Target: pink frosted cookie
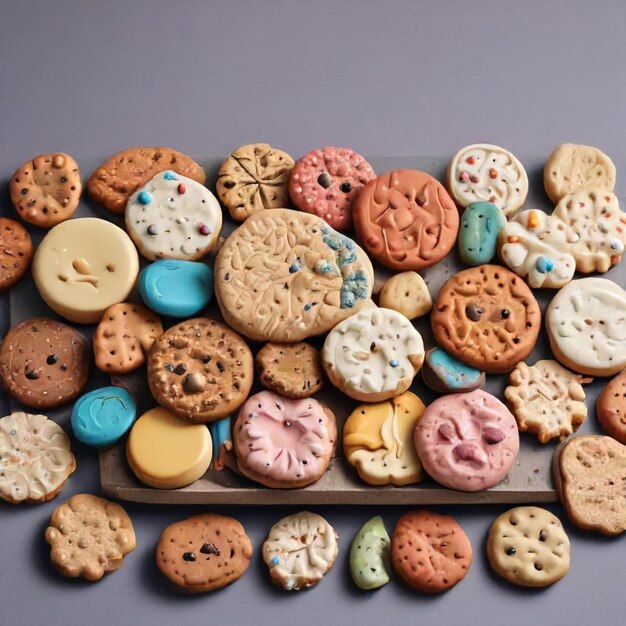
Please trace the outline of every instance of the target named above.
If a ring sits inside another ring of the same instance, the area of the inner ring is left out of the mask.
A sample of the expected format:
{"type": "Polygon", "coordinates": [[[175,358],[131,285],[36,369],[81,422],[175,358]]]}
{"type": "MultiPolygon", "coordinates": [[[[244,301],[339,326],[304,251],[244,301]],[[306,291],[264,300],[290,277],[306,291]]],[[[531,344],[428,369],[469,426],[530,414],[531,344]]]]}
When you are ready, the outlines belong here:
{"type": "Polygon", "coordinates": [[[322,218],[332,227],[343,232],[352,227],[351,204],[354,197],[366,183],[375,178],[375,174],[370,164],[358,153],[346,148],[325,147],[325,148],[313,150],[297,161],[291,172],[289,183],[289,192],[291,200],[298,209],[314,214],[322,218]]]}
{"type": "Polygon", "coordinates": [[[454,394],[439,398],[428,406],[417,426],[414,435],[415,447],[424,468],[433,479],[448,487],[464,491],[478,491],[492,487],[504,478],[515,461],[519,450],[519,434],[515,418],[503,403],[489,393],[479,389],[468,393],[454,394]]]}
{"type": "Polygon", "coordinates": [[[297,488],[306,486],[318,480],[326,470],[333,455],[337,432],[334,414],[325,406],[314,399],[292,400],[268,391],[262,391],[250,397],[241,408],[233,430],[235,452],[239,469],[246,476],[268,487],[279,488],[297,488]]]}

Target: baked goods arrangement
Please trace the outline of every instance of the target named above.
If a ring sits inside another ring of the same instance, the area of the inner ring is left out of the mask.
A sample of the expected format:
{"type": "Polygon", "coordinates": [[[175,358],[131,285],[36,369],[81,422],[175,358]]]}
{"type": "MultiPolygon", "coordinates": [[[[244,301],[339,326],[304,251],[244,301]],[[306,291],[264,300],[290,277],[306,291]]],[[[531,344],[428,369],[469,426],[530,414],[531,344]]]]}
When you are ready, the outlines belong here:
{"type": "MultiPolygon", "coordinates": [[[[603,274],[621,262],[626,242],[626,217],[615,194],[616,171],[611,159],[597,148],[573,144],[559,145],[545,161],[544,185],[553,213],[527,203],[531,183],[522,163],[509,150],[485,143],[463,147],[450,160],[443,181],[415,168],[378,172],[355,150],[326,146],[296,159],[266,143],[238,147],[221,163],[214,188],[197,160],[169,147],[127,148],[104,162],[83,183],[78,163],[67,153],[41,154],[19,166],[8,184],[16,215],[0,219],[0,291],[17,290],[29,281],[46,315],[16,319],[0,345],[0,381],[15,411],[0,419],[0,499],[13,504],[45,502],[57,496],[77,467],[72,447],[123,451],[125,467],[142,490],[184,490],[212,472],[235,473],[244,484],[273,494],[305,493],[341,465],[374,504],[379,494],[422,486],[480,495],[505,483],[531,445],[551,448],[553,483],[570,525],[611,536],[626,531],[626,290],[603,274]],[[458,268],[436,284],[428,273],[452,256],[458,268]],[[605,381],[594,411],[584,403],[593,379],[605,381]],[[591,413],[607,435],[575,434],[591,413]],[[482,388],[498,376],[506,385],[498,395],[482,388]],[[325,398],[330,389],[341,401],[330,405],[325,398]],[[550,358],[532,357],[541,344],[550,358]]],[[[470,541],[456,519],[422,508],[404,513],[389,533],[380,515],[367,520],[350,544],[350,576],[361,590],[377,589],[396,577],[418,593],[443,593],[463,581],[475,556],[470,541]]],[[[164,530],[154,552],[157,567],[173,587],[189,593],[212,592],[244,576],[255,549],[239,520],[209,512],[176,522],[164,530]]],[[[137,544],[131,519],[121,505],[92,494],[79,494],[55,508],[45,533],[54,567],[64,576],[94,581],[119,568],[137,544]]],[[[494,572],[514,585],[537,587],[552,585],[568,573],[571,545],[562,522],[550,510],[522,505],[499,515],[489,530],[485,555],[494,572]]],[[[260,552],[274,584],[290,592],[313,587],[331,570],[339,552],[339,536],[326,519],[305,509],[281,519],[270,530],[260,552]]]]}

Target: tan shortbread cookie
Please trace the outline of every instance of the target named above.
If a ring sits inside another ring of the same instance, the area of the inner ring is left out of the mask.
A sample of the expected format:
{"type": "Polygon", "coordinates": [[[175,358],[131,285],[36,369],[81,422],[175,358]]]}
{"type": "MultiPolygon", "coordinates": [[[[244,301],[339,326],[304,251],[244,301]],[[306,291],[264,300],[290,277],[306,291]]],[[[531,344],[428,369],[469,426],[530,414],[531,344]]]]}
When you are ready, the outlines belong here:
{"type": "Polygon", "coordinates": [[[6,291],[19,282],[29,269],[33,255],[33,245],[30,235],[23,225],[16,221],[0,216],[0,292],[6,291]]]}
{"type": "Polygon", "coordinates": [[[395,310],[411,320],[426,315],[432,308],[432,298],[424,279],[415,271],[406,271],[393,276],[385,282],[379,294],[379,307],[395,310]]]}

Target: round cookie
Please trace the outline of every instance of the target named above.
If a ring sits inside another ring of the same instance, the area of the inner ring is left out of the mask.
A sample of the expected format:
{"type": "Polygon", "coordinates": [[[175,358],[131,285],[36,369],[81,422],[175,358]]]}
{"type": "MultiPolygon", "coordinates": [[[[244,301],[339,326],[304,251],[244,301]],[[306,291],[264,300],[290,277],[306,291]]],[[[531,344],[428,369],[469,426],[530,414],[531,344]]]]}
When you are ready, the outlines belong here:
{"type": "Polygon", "coordinates": [[[439,393],[455,393],[472,391],[482,386],[485,380],[485,373],[463,363],[440,348],[434,348],[427,351],[421,373],[425,384],[431,389],[439,393]]]}
{"type": "Polygon", "coordinates": [[[249,218],[227,238],[218,255],[215,266],[216,297],[225,321],[234,329],[252,340],[291,343],[328,332],[335,325],[361,308],[364,303],[369,303],[373,285],[373,268],[366,254],[353,241],[331,229],[323,220],[311,214],[285,209],[267,209],[249,218]]]}
{"type": "Polygon", "coordinates": [[[327,336],[322,349],[322,364],[327,375],[333,384],[351,398],[366,402],[381,402],[407,391],[424,360],[424,348],[421,335],[405,317],[396,311],[374,307],[368,307],[336,325],[327,336]]]}
{"type": "Polygon", "coordinates": [[[391,573],[390,551],[391,541],[384,525],[383,519],[379,516],[375,516],[363,525],[354,538],[350,548],[349,563],[351,576],[357,587],[363,590],[370,590],[380,588],[389,582],[391,573]]]}
{"type": "Polygon", "coordinates": [[[379,294],[379,307],[395,310],[411,320],[426,315],[432,308],[432,298],[424,279],[414,271],[407,271],[394,275],[384,283],[379,294]]]}
{"type": "Polygon", "coordinates": [[[570,566],[570,544],[569,539],[559,519],[550,512],[542,508],[530,506],[512,508],[498,517],[491,525],[487,541],[487,556],[492,569],[500,576],[513,584],[529,587],[544,587],[555,583],[566,575],[570,566]]]}
{"type": "Polygon", "coordinates": [[[609,157],[597,148],[585,145],[565,143],[560,145],[549,155],[544,167],[543,179],[546,192],[551,201],[556,204],[566,195],[594,187],[613,191],[615,186],[616,174],[615,166],[609,157]]]}
{"type": "Polygon", "coordinates": [[[487,144],[473,144],[465,147],[458,151],[449,164],[447,171],[447,186],[456,203],[463,208],[478,201],[486,201],[495,204],[506,216],[510,216],[524,204],[528,191],[528,177],[523,165],[512,153],[498,146],[487,144]]]}
{"type": "Polygon", "coordinates": [[[557,292],[546,311],[545,323],[552,351],[557,360],[574,371],[592,376],[611,376],[626,367],[626,292],[616,283],[604,278],[592,277],[574,280],[557,292]]]}
{"type": "Polygon", "coordinates": [[[479,201],[468,205],[462,213],[458,239],[459,254],[463,263],[473,266],[489,263],[495,256],[498,237],[500,232],[507,222],[505,215],[494,203],[479,201]]]}
{"type": "Polygon", "coordinates": [[[266,390],[253,395],[243,404],[233,428],[233,441],[239,469],[245,476],[268,487],[277,488],[300,488],[317,481],[325,472],[333,455],[337,434],[335,416],[328,408],[312,398],[300,400],[289,400],[266,390]]]}
{"type": "Polygon", "coordinates": [[[596,414],[601,425],[606,433],[621,443],[626,445],[626,371],[623,371],[610,381],[604,388],[598,398],[596,405],[596,414]]]}
{"type": "Polygon", "coordinates": [[[539,306],[531,291],[524,281],[509,270],[496,265],[484,265],[464,270],[449,279],[440,290],[431,313],[431,324],[435,339],[444,350],[461,361],[488,373],[500,373],[509,371],[532,351],[538,338],[541,322],[541,314],[539,306]]]}
{"type": "Polygon", "coordinates": [[[189,593],[201,593],[220,589],[232,583],[244,575],[248,568],[253,552],[253,546],[241,523],[231,517],[215,514],[208,513],[193,516],[173,524],[163,530],[156,548],[156,563],[160,571],[168,580],[189,593]]]}
{"type": "Polygon", "coordinates": [[[253,381],[253,358],[249,348],[243,339],[222,322],[206,318],[194,318],[180,323],[170,328],[154,342],[147,361],[147,372],[150,389],[156,401],[179,417],[194,422],[208,422],[228,416],[241,405],[248,395],[253,381]]]}
{"type": "Polygon", "coordinates": [[[354,201],[353,212],[354,225],[359,239],[373,258],[394,271],[419,270],[439,262],[447,255],[455,243],[459,226],[459,216],[457,208],[443,186],[429,174],[414,170],[396,170],[384,174],[368,183],[354,201]]]}
{"type": "Polygon", "coordinates": [[[79,395],[87,383],[90,371],[90,347],[88,341],[78,332],[66,324],[47,318],[40,317],[26,320],[12,327],[4,338],[0,351],[0,375],[4,388],[10,395],[23,404],[41,409],[48,409],[60,406],[79,395]]]}
{"type": "Polygon", "coordinates": [[[69,477],[76,468],[76,462],[70,446],[70,442],[61,427],[43,415],[34,415],[21,412],[15,412],[8,416],[0,418],[0,499],[15,504],[26,502],[43,502],[51,500],[62,490],[69,477]]]}
{"type": "Polygon", "coordinates": [[[33,255],[33,247],[31,237],[25,228],[19,222],[0,216],[0,293],[9,289],[19,282],[29,269],[33,255]]]}
{"type": "Polygon", "coordinates": [[[126,233],[110,222],[95,218],[78,218],[61,223],[50,230],[38,246],[34,256],[32,272],[35,284],[42,298],[51,309],[70,321],[86,324],[99,322],[105,310],[111,305],[125,300],[135,285],[139,269],[137,250],[126,233]]]}
{"type": "Polygon", "coordinates": [[[48,228],[70,218],[78,207],[82,186],[78,165],[70,155],[62,153],[42,154],[25,163],[13,174],[9,186],[12,203],[23,220],[36,226],[48,228]]]}
{"type": "Polygon", "coordinates": [[[263,558],[269,569],[272,581],[287,591],[296,591],[316,585],[333,565],[338,553],[338,537],[332,526],[322,517],[313,513],[303,511],[283,518],[272,527],[262,549],[263,558]]]}
{"type": "Polygon", "coordinates": [[[233,151],[220,167],[216,184],[216,189],[219,200],[228,210],[233,220],[242,222],[252,215],[266,209],[287,207],[289,203],[288,181],[294,162],[290,155],[265,143],[256,143],[242,146],[233,151]]]}
{"type": "Polygon", "coordinates": [[[307,398],[318,392],[323,387],[323,370],[319,353],[313,346],[304,342],[293,344],[279,344],[269,343],[262,347],[257,354],[255,360],[259,383],[271,391],[288,398],[296,399],[307,398]]]}
{"type": "Polygon", "coordinates": [[[462,528],[453,518],[422,510],[410,512],[402,516],[396,524],[391,539],[391,559],[394,571],[407,585],[420,592],[432,594],[444,592],[460,582],[466,575],[472,563],[472,548],[469,540],[462,528]]]}
{"type": "Polygon", "coordinates": [[[349,230],[352,225],[351,205],[365,184],[376,176],[370,164],[358,153],[346,148],[325,147],[325,148],[313,150],[297,161],[291,172],[288,189],[292,202],[298,209],[317,215],[333,228],[342,231],[349,230]]]}
{"type": "Polygon", "coordinates": [[[87,189],[91,199],[103,205],[110,211],[117,214],[123,214],[129,197],[139,188],[160,172],[171,170],[182,176],[190,178],[201,184],[205,183],[206,175],[201,166],[189,157],[171,148],[165,147],[133,147],[121,151],[111,157],[97,168],[92,174],[87,182],[87,189]]]}
{"type": "Polygon", "coordinates": [[[447,395],[439,398],[429,405],[417,425],[414,435],[414,443],[419,457],[427,473],[440,484],[460,491],[478,491],[490,488],[502,481],[516,460],[519,449],[519,437],[518,428],[514,417],[503,403],[494,396],[479,389],[468,393],[447,395]]]}

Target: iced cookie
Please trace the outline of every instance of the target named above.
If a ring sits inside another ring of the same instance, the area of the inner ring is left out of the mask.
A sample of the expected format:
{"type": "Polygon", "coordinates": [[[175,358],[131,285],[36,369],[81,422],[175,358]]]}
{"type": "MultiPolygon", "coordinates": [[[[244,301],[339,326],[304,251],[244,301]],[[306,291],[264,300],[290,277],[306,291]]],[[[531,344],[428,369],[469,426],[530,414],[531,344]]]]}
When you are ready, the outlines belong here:
{"type": "Polygon", "coordinates": [[[596,414],[601,425],[606,433],[621,443],[626,445],[626,372],[621,372],[606,385],[598,398],[596,405],[596,414]]]}
{"type": "Polygon", "coordinates": [[[181,418],[195,422],[208,422],[225,417],[237,409],[244,402],[252,386],[254,369],[251,351],[243,339],[222,322],[206,318],[194,318],[180,323],[170,328],[154,342],[147,361],[148,380],[151,392],[157,402],[181,418]]]}
{"type": "Polygon", "coordinates": [[[233,449],[232,430],[232,418],[229,416],[209,423],[208,425],[213,445],[213,452],[211,462],[211,469],[219,471],[223,470],[226,466],[228,457],[233,449]]]}
{"type": "Polygon", "coordinates": [[[212,591],[225,587],[243,576],[247,570],[253,553],[252,543],[241,523],[231,517],[209,513],[193,516],[170,525],[163,531],[156,547],[156,562],[159,569],[168,580],[189,593],[200,593],[212,591]]]}
{"type": "Polygon", "coordinates": [[[263,558],[269,569],[272,581],[284,589],[296,591],[316,585],[331,568],[338,554],[338,536],[330,524],[319,515],[305,511],[284,517],[272,527],[262,549],[263,558]]]}
{"type": "Polygon", "coordinates": [[[244,475],[268,487],[279,488],[300,488],[317,481],[325,472],[333,455],[337,434],[335,416],[329,408],[312,398],[300,400],[290,400],[268,391],[262,391],[253,395],[243,404],[233,428],[234,449],[237,457],[237,465],[244,475]]]}
{"type": "Polygon", "coordinates": [[[265,143],[256,143],[242,146],[233,151],[220,167],[216,187],[217,194],[221,203],[227,208],[234,221],[242,222],[252,215],[266,209],[288,207],[290,203],[289,199],[288,184],[290,173],[294,165],[293,158],[286,153],[265,143]]]}
{"type": "Polygon", "coordinates": [[[15,412],[8,416],[0,418],[0,499],[15,504],[26,502],[44,502],[52,499],[61,491],[76,467],[75,457],[72,453],[69,440],[60,426],[43,415],[34,415],[21,412],[15,412]]]}
{"type": "Polygon", "coordinates": [[[573,256],[573,248],[578,240],[578,235],[561,220],[537,210],[528,210],[517,213],[501,230],[498,243],[499,258],[514,272],[525,279],[532,288],[558,288],[568,283],[573,277],[576,267],[576,262],[573,256]]]}
{"type": "Polygon", "coordinates": [[[568,143],[559,145],[549,156],[545,164],[543,180],[546,192],[552,202],[556,204],[565,196],[569,194],[595,187],[613,191],[615,186],[616,172],[615,166],[609,157],[598,149],[590,146],[568,143]]]}
{"type": "Polygon", "coordinates": [[[74,496],[54,510],[45,533],[45,539],[51,547],[51,560],[55,568],[65,577],[74,578],[82,577],[90,581],[100,580],[107,572],[115,571],[123,565],[125,557],[136,548],[136,539],[132,523],[126,512],[119,504],[88,494],[79,494],[74,496]]]}
{"type": "Polygon", "coordinates": [[[452,517],[426,511],[413,511],[402,516],[396,524],[391,539],[391,557],[393,569],[406,584],[418,591],[431,594],[444,592],[460,582],[466,575],[472,563],[472,548],[469,540],[462,528],[452,517]]]}
{"type": "Polygon", "coordinates": [[[569,539],[559,519],[547,510],[532,506],[512,508],[498,517],[491,526],[487,541],[487,554],[491,567],[497,574],[513,584],[529,587],[544,587],[555,583],[566,575],[570,566],[570,544],[569,539]]]}
{"type": "Polygon", "coordinates": [[[297,399],[310,397],[321,389],[323,385],[323,370],[319,353],[313,346],[304,342],[293,344],[279,344],[269,343],[262,347],[256,355],[255,362],[260,384],[272,391],[287,398],[297,399]]]}
{"type": "Polygon", "coordinates": [[[506,216],[510,216],[524,204],[528,191],[528,179],[526,171],[518,159],[510,152],[500,147],[487,144],[475,144],[463,148],[452,158],[447,171],[447,186],[458,206],[465,207],[478,201],[486,201],[495,204],[506,216]]]}
{"type": "Polygon", "coordinates": [[[423,402],[414,394],[408,391],[385,402],[357,406],[343,425],[343,449],[347,461],[356,468],[362,480],[373,485],[384,485],[391,484],[399,486],[419,482],[423,477],[422,466],[413,445],[413,434],[416,426],[425,409],[423,402]]]}
{"type": "Polygon", "coordinates": [[[552,351],[557,360],[574,371],[593,376],[611,376],[626,367],[626,292],[615,283],[607,279],[592,277],[572,281],[556,294],[547,309],[545,323],[552,351]]]}
{"type": "Polygon", "coordinates": [[[101,204],[114,213],[123,214],[129,197],[139,188],[144,185],[159,172],[170,170],[180,175],[191,178],[201,184],[205,184],[206,176],[201,166],[189,157],[171,148],[163,147],[134,147],[123,150],[109,158],[94,171],[87,182],[87,188],[90,198],[101,204]]]}
{"type": "Polygon", "coordinates": [[[9,289],[19,282],[29,269],[33,255],[33,246],[31,238],[26,229],[19,222],[0,216],[0,293],[9,289]]]}
{"type": "Polygon", "coordinates": [[[88,341],[79,333],[69,326],[51,319],[39,317],[26,320],[12,327],[4,338],[0,351],[0,375],[5,390],[13,397],[25,405],[41,409],[48,409],[60,406],[79,395],[87,383],[90,371],[90,347],[88,341]]]}
{"type": "Polygon", "coordinates": [[[39,227],[48,228],[70,218],[78,207],[82,186],[78,165],[70,155],[61,153],[39,155],[21,166],[14,174],[9,183],[9,189],[12,202],[22,220],[39,227]]]}
{"type": "Polygon", "coordinates": [[[367,182],[375,178],[375,173],[369,163],[358,153],[346,148],[325,147],[311,151],[297,161],[291,172],[289,183],[289,194],[293,203],[298,209],[317,215],[333,228],[342,231],[349,230],[352,225],[351,204],[367,182]]]}
{"type": "Polygon", "coordinates": [[[502,481],[516,460],[519,449],[519,433],[515,418],[503,403],[494,396],[479,389],[468,393],[448,395],[437,399],[427,407],[415,430],[414,441],[417,453],[427,473],[435,480],[445,486],[463,491],[477,491],[490,488],[502,481]]]}
{"type": "Polygon", "coordinates": [[[383,586],[389,582],[391,573],[390,551],[391,541],[380,516],[375,516],[367,522],[359,531],[353,540],[350,551],[349,562],[351,576],[357,587],[363,590],[372,590],[383,586]]]}
{"type": "Polygon", "coordinates": [[[483,265],[459,272],[447,281],[440,290],[431,313],[431,324],[435,339],[444,350],[461,361],[487,373],[500,373],[509,371],[533,350],[539,333],[541,322],[540,308],[529,287],[516,275],[503,267],[492,265],[483,265]]]}
{"type": "Polygon", "coordinates": [[[373,269],[367,255],[353,241],[330,228],[323,220],[307,213],[283,209],[268,209],[250,217],[226,240],[217,257],[215,266],[216,280],[216,296],[224,319],[233,329],[256,341],[297,342],[309,337],[326,333],[339,322],[359,310],[364,303],[369,303],[373,285],[373,269]]]}
{"type": "Polygon", "coordinates": [[[63,222],[49,231],[36,250],[33,262],[32,275],[39,293],[48,306],[59,315],[73,322],[88,324],[99,322],[105,310],[110,306],[125,300],[135,285],[139,269],[137,250],[126,233],[110,222],[95,218],[80,218],[63,222]]]}
{"type": "Polygon", "coordinates": [[[355,199],[353,209],[354,224],[358,237],[372,257],[387,267],[398,271],[422,269],[438,262],[446,256],[455,243],[459,226],[459,217],[457,208],[445,189],[436,179],[426,173],[414,170],[396,170],[382,175],[367,184],[355,199]]]}
{"type": "Polygon", "coordinates": [[[462,262],[468,265],[475,266],[491,262],[496,254],[497,241],[500,232],[507,222],[505,215],[496,205],[490,202],[479,201],[468,205],[463,212],[459,231],[458,242],[459,251],[462,262]]]}
{"type": "Polygon", "coordinates": [[[425,360],[421,372],[424,383],[433,390],[440,393],[455,393],[472,391],[482,386],[485,380],[485,373],[477,369],[467,365],[452,356],[440,348],[435,348],[426,352],[425,360]]]}
{"type": "Polygon", "coordinates": [[[509,375],[509,383],[504,392],[507,403],[515,417],[520,431],[535,433],[542,444],[554,438],[562,439],[578,430],[587,417],[587,409],[584,403],[585,395],[582,383],[588,383],[593,380],[571,373],[554,360],[541,360],[530,366],[523,362],[518,363],[516,367],[509,375]]]}
{"type": "Polygon", "coordinates": [[[432,308],[432,298],[424,279],[414,271],[407,271],[394,275],[385,282],[379,294],[379,303],[380,307],[394,310],[400,313],[410,320],[426,315],[432,308]]]}
{"type": "Polygon", "coordinates": [[[421,335],[405,317],[396,311],[374,307],[369,307],[341,322],[331,330],[324,343],[322,351],[322,363],[327,376],[335,386],[354,399],[365,402],[379,402],[396,396],[408,390],[424,359],[424,348],[421,335]]]}

